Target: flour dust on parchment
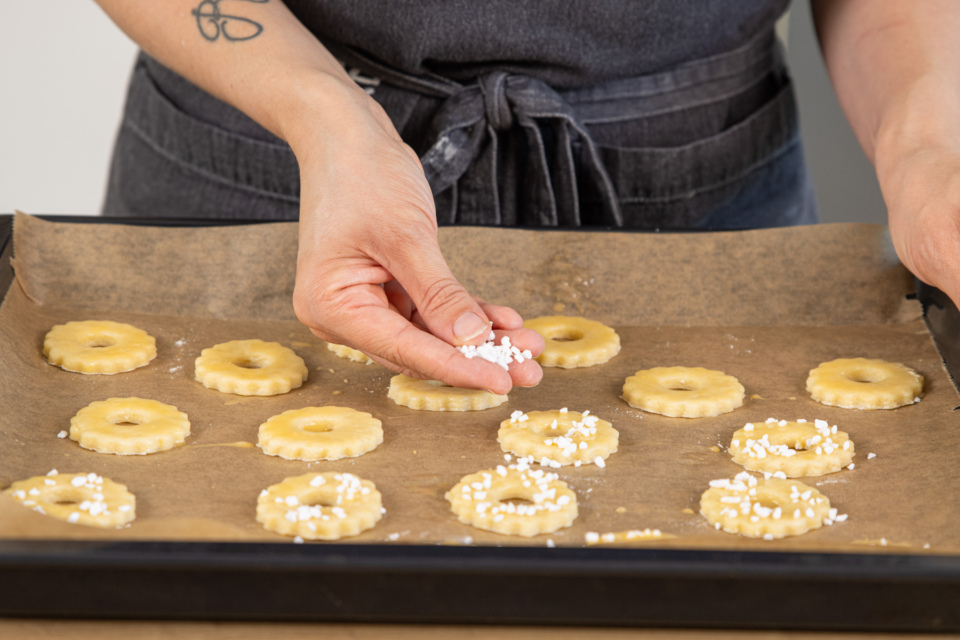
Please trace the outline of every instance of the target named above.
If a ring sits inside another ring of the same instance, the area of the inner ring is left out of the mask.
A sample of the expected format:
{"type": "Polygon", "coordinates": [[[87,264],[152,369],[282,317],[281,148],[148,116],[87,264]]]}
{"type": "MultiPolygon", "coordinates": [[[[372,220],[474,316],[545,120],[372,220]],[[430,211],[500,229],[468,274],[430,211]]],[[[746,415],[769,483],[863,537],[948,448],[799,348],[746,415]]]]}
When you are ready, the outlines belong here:
{"type": "Polygon", "coordinates": [[[587,275],[588,271],[578,263],[579,252],[583,250],[575,243],[563,242],[546,261],[533,267],[525,280],[528,295],[534,299],[552,300],[554,313],[570,313],[575,310],[578,314],[588,315],[591,308],[590,289],[596,282],[596,278],[587,275]]]}

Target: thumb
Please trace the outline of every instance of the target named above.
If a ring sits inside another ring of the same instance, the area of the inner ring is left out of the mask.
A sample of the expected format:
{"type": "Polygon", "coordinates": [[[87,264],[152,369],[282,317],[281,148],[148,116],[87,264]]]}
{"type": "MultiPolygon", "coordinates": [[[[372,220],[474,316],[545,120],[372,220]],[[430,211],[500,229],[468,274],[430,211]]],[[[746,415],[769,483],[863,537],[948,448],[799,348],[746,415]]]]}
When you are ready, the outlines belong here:
{"type": "Polygon", "coordinates": [[[428,238],[413,250],[406,250],[395,247],[389,260],[389,265],[384,265],[408,293],[425,324],[431,333],[452,345],[479,344],[487,339],[492,328],[492,323],[477,301],[469,294],[453,275],[445,261],[434,238],[428,238]]]}

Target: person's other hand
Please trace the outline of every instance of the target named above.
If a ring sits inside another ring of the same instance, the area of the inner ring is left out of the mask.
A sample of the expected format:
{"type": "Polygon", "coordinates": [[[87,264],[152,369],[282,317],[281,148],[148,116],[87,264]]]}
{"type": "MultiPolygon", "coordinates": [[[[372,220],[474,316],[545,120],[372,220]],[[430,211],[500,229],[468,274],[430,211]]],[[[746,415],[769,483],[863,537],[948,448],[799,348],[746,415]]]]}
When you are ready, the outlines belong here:
{"type": "Polygon", "coordinates": [[[906,267],[921,280],[942,290],[960,307],[960,148],[940,146],[918,149],[907,155],[897,159],[896,163],[883,168],[881,184],[889,212],[890,230],[898,255],[906,267]]]}
{"type": "Polygon", "coordinates": [[[297,317],[321,339],[358,348],[388,368],[415,377],[439,380],[457,387],[486,389],[503,395],[514,385],[529,387],[539,383],[543,372],[534,360],[510,364],[509,371],[479,358],[466,359],[454,346],[483,343],[493,329],[498,339],[507,334],[515,346],[539,356],[545,343],[538,333],[522,328],[522,319],[513,309],[489,304],[468,294],[451,273],[438,247],[434,199],[416,154],[399,136],[382,108],[356,87],[344,87],[339,122],[326,122],[299,134],[290,142],[300,162],[301,192],[298,257],[294,304],[297,317]]]}

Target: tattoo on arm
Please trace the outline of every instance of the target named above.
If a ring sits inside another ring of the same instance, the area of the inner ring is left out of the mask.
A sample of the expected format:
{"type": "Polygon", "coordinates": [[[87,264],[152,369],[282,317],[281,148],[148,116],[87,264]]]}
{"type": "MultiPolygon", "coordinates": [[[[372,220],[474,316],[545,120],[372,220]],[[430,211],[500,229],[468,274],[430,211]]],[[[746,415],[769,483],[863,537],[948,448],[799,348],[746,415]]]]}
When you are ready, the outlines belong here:
{"type": "Polygon", "coordinates": [[[196,19],[198,28],[202,36],[210,42],[217,41],[222,35],[225,40],[233,42],[250,40],[261,34],[263,30],[263,25],[247,17],[222,13],[220,6],[221,2],[245,2],[259,4],[265,4],[270,0],[202,0],[198,6],[190,12],[196,19]]]}

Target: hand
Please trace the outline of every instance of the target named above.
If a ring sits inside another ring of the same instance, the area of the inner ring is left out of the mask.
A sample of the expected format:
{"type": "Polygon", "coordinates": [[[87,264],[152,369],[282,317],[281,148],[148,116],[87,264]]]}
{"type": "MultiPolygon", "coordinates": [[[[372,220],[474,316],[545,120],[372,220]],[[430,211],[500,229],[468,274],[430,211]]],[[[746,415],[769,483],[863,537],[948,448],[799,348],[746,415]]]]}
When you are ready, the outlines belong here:
{"type": "Polygon", "coordinates": [[[921,280],[942,290],[960,307],[960,149],[941,146],[916,149],[889,166],[879,165],[882,189],[888,206],[890,230],[899,257],[906,267],[921,280]]]}
{"type": "Polygon", "coordinates": [[[298,318],[322,339],[358,348],[383,365],[410,376],[439,380],[456,387],[485,389],[505,395],[513,385],[532,386],[541,381],[542,369],[532,360],[512,364],[507,372],[497,365],[478,358],[466,359],[453,345],[482,344],[493,329],[498,339],[507,334],[514,345],[538,355],[544,347],[543,339],[535,332],[522,328],[522,319],[513,309],[489,304],[469,295],[451,273],[439,249],[433,196],[415,152],[401,140],[386,114],[376,102],[354,87],[344,87],[343,104],[334,111],[341,117],[309,129],[290,142],[301,165],[301,206],[294,306],[298,318]]]}

